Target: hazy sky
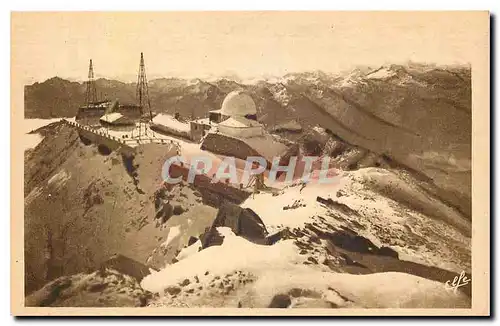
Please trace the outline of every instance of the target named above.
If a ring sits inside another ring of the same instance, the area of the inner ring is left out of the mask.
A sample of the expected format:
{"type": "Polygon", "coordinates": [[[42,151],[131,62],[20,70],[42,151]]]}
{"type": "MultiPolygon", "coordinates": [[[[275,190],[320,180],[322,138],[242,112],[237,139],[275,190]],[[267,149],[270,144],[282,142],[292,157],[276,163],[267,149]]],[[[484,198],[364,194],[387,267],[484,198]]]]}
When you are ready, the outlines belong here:
{"type": "Polygon", "coordinates": [[[281,75],[291,72],[314,70],[334,72],[362,64],[374,65],[412,61],[443,64],[468,63],[477,38],[476,25],[485,23],[485,13],[423,13],[309,12],[225,13],[221,12],[143,13],[14,13],[12,20],[12,50],[13,62],[22,67],[22,80],[26,82],[42,81],[53,76],[81,80],[86,79],[89,59],[93,59],[96,76],[135,80],[138,69],[140,52],[144,52],[148,78],[176,76],[187,77],[203,77],[236,73],[244,78],[263,75],[281,75]]]}

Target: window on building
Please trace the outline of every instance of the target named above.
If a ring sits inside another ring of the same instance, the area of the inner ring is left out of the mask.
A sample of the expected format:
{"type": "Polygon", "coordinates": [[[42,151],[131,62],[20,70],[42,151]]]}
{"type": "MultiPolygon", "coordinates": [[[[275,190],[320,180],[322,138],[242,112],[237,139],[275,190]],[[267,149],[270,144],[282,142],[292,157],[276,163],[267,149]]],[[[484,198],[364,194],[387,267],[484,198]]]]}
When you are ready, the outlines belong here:
{"type": "Polygon", "coordinates": [[[254,114],[249,114],[245,115],[245,118],[257,121],[257,116],[254,114]]]}

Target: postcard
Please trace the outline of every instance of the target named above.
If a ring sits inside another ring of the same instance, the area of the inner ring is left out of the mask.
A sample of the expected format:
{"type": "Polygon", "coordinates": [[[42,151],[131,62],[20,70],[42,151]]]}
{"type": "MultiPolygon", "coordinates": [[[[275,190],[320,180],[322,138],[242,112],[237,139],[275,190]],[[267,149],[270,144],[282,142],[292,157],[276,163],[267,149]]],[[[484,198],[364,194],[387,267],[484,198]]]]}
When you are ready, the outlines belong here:
{"type": "Polygon", "coordinates": [[[490,17],[488,12],[338,12],[334,11],[256,12],[170,12],[13,12],[11,16],[12,175],[11,252],[11,314],[16,315],[145,315],[167,316],[184,315],[407,316],[490,315],[489,114],[489,45],[490,17]]]}

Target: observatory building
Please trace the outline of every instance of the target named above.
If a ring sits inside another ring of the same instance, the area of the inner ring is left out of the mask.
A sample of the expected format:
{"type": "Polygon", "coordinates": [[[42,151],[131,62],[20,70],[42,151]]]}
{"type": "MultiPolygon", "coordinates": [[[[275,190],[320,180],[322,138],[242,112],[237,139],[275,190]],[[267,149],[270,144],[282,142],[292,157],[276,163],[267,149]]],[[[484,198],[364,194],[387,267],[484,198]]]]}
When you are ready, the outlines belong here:
{"type": "Polygon", "coordinates": [[[152,115],[149,100],[148,90],[143,53],[141,53],[140,66],[136,93],[138,104],[122,104],[117,101],[103,100],[97,101],[97,94],[96,81],[94,75],[94,69],[92,59],[90,59],[88,77],[86,82],[85,105],[79,107],[76,119],[77,122],[87,125],[98,125],[99,123],[108,127],[112,126],[133,125],[137,121],[141,119],[145,113],[144,110],[146,107],[150,110],[148,116],[151,121],[152,115]]]}
{"type": "Polygon", "coordinates": [[[219,123],[218,128],[221,133],[231,136],[245,138],[260,136],[264,134],[262,125],[257,120],[257,113],[256,106],[252,98],[247,94],[240,91],[236,91],[227,95],[222,104],[221,112],[220,113],[223,118],[222,122],[219,123]]]}
{"type": "Polygon", "coordinates": [[[257,120],[257,112],[255,103],[251,97],[242,91],[233,91],[227,95],[222,104],[221,109],[215,110],[209,112],[209,118],[205,118],[191,121],[191,138],[196,141],[200,141],[214,126],[222,133],[230,136],[247,138],[245,137],[259,136],[263,135],[263,127],[257,120]]]}
{"type": "Polygon", "coordinates": [[[191,122],[191,131],[193,139],[201,138],[201,148],[219,154],[236,157],[245,160],[250,156],[262,156],[271,164],[274,157],[280,157],[282,161],[286,161],[291,155],[295,155],[297,151],[296,147],[292,148],[278,141],[272,136],[265,131],[263,126],[257,120],[257,109],[254,101],[249,95],[242,91],[233,91],[227,95],[223,102],[220,110],[210,111],[208,119],[202,119],[191,122]]]}

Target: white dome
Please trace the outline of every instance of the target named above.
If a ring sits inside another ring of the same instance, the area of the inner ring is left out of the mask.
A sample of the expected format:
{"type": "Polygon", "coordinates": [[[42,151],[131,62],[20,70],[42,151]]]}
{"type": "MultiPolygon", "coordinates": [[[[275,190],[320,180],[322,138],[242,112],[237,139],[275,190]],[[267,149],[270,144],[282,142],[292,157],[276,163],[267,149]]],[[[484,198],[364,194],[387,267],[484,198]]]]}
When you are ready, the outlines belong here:
{"type": "Polygon", "coordinates": [[[255,104],[252,98],[247,94],[242,91],[233,91],[227,95],[222,104],[221,113],[227,116],[237,116],[254,115],[257,113],[255,104]]]}

